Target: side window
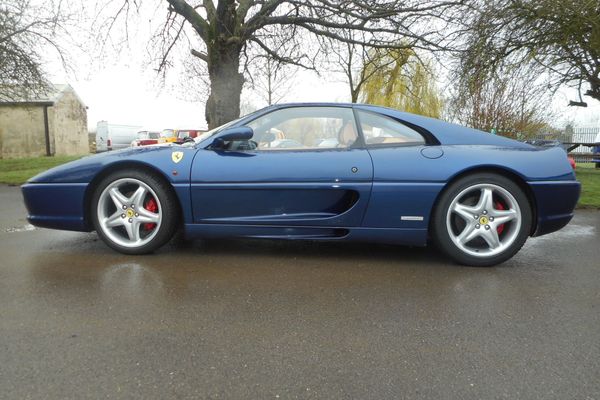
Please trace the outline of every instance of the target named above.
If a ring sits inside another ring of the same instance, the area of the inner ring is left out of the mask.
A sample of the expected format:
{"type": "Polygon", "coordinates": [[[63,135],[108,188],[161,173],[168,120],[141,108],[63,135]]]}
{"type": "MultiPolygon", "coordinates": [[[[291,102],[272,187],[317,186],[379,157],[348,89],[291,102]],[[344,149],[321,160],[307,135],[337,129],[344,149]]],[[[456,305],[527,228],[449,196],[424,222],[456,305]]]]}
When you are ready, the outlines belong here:
{"type": "Polygon", "coordinates": [[[257,149],[266,151],[289,150],[300,150],[346,148],[350,147],[357,141],[358,136],[352,109],[340,107],[294,107],[274,111],[258,118],[246,125],[252,128],[254,132],[253,140],[257,143],[257,149]]]}
{"type": "Polygon", "coordinates": [[[363,134],[367,145],[385,144],[424,144],[425,140],[421,134],[413,129],[391,118],[369,112],[362,111],[358,111],[359,118],[363,134]]]}

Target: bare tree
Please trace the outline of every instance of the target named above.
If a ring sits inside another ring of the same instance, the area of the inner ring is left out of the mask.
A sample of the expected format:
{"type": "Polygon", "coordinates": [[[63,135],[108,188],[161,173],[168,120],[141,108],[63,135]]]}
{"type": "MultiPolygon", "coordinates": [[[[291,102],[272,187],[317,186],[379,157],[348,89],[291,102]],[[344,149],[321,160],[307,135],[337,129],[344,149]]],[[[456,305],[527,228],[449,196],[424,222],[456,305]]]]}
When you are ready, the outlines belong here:
{"type": "Polygon", "coordinates": [[[440,117],[442,106],[441,97],[437,90],[430,63],[418,55],[410,45],[402,42],[397,43],[393,48],[375,48],[359,43],[364,41],[364,35],[360,32],[350,30],[340,33],[349,40],[345,42],[324,40],[322,46],[324,52],[330,54],[330,69],[344,75],[349,89],[351,101],[356,104],[358,101],[402,109],[406,111],[434,117],[440,117]]]}
{"type": "MultiPolygon", "coordinates": [[[[363,87],[372,76],[377,73],[379,68],[384,68],[396,61],[389,57],[384,60],[380,55],[388,49],[382,49],[372,48],[364,43],[369,43],[364,32],[353,30],[343,30],[338,33],[346,40],[341,41],[327,37],[322,38],[321,45],[323,52],[329,55],[327,62],[327,66],[330,71],[339,73],[343,75],[348,86],[350,97],[352,103],[357,103],[363,87]]],[[[396,44],[395,49],[401,48],[401,44],[396,44]]]]}
{"type": "MultiPolygon", "coordinates": [[[[159,69],[167,68],[177,42],[189,41],[192,54],[205,63],[210,81],[210,93],[206,105],[206,117],[209,127],[214,127],[237,117],[240,109],[240,95],[244,81],[243,66],[248,59],[245,55],[260,51],[281,63],[313,68],[317,52],[310,46],[305,46],[300,42],[309,35],[323,37],[342,42],[380,48],[397,48],[400,39],[404,39],[403,46],[408,45],[414,48],[442,49],[447,46],[450,38],[445,34],[444,27],[455,22],[454,16],[467,0],[347,0],[341,1],[319,0],[214,0],[165,0],[168,5],[167,17],[164,30],[164,44],[159,69]],[[340,33],[345,30],[352,30],[364,33],[364,38],[350,39],[340,33]]],[[[128,16],[127,8],[140,3],[120,0],[123,5],[112,18],[112,22],[117,21],[120,16],[128,16]]]]}
{"type": "Polygon", "coordinates": [[[532,137],[550,129],[550,124],[553,118],[551,107],[552,96],[546,82],[539,78],[535,68],[503,71],[496,73],[491,77],[487,76],[460,76],[449,103],[449,117],[465,125],[489,132],[493,130],[502,135],[519,139],[532,137]]]}
{"type": "Polygon", "coordinates": [[[269,105],[278,103],[286,96],[294,82],[294,76],[297,71],[297,67],[287,65],[273,58],[269,55],[263,55],[256,58],[251,64],[252,64],[249,76],[251,85],[255,92],[269,105]]]}
{"type": "Polygon", "coordinates": [[[25,0],[4,0],[0,5],[0,101],[8,101],[36,96],[47,92],[49,86],[43,67],[44,60],[43,55],[49,48],[54,50],[63,63],[66,64],[65,53],[56,37],[66,32],[65,22],[68,18],[61,2],[50,1],[35,3],[25,0]]]}
{"type": "Polygon", "coordinates": [[[337,46],[334,44],[331,48],[332,52],[336,57],[334,61],[339,71],[345,75],[346,80],[350,94],[351,103],[357,103],[362,86],[370,77],[364,73],[367,71],[362,67],[369,62],[369,57],[368,48],[363,45],[359,45],[349,42],[343,42],[337,46]]]}

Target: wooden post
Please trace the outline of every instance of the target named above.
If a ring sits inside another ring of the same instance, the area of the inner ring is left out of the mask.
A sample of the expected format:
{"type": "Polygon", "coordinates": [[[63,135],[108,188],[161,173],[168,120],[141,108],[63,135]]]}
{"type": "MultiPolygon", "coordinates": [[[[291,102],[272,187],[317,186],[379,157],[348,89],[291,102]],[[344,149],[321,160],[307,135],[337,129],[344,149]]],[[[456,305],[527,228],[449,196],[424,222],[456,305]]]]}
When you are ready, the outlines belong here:
{"type": "Polygon", "coordinates": [[[48,119],[48,105],[44,105],[43,107],[44,119],[45,138],[46,152],[46,156],[52,156],[52,154],[50,144],[49,122],[48,119]]]}

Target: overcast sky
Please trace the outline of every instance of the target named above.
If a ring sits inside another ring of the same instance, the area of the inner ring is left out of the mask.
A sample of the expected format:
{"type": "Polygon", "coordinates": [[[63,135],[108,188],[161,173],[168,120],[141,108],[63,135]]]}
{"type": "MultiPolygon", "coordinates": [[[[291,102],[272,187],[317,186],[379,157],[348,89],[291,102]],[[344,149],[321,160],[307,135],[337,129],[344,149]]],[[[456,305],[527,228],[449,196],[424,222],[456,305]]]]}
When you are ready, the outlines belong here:
{"type": "MultiPolygon", "coordinates": [[[[184,101],[185,93],[172,89],[157,88],[148,73],[143,73],[140,63],[137,66],[134,59],[129,65],[117,64],[111,65],[84,78],[79,78],[55,72],[53,79],[56,83],[70,83],[88,107],[88,124],[91,129],[101,120],[106,120],[112,123],[138,125],[151,129],[176,128],[202,128],[206,126],[203,103],[184,101]]],[[[325,101],[350,101],[346,86],[333,77],[320,77],[311,72],[301,72],[296,75],[294,88],[284,97],[284,102],[325,101]]],[[[588,98],[589,108],[566,107],[569,99],[576,99],[575,90],[561,90],[556,96],[554,107],[562,116],[558,122],[561,126],[571,121],[577,126],[600,126],[600,103],[588,98]]],[[[259,106],[265,105],[260,98],[249,91],[245,91],[244,98],[259,106]]]]}
{"type": "MultiPolygon", "coordinates": [[[[83,78],[74,77],[60,72],[54,74],[53,79],[54,83],[69,83],[75,90],[88,107],[88,126],[94,128],[99,120],[106,120],[113,123],[143,126],[152,129],[175,128],[201,128],[206,127],[204,115],[204,102],[185,101],[185,89],[156,88],[152,72],[144,72],[140,66],[133,63],[126,65],[120,64],[111,65],[100,71],[92,73],[89,77],[83,78]]],[[[326,79],[311,72],[298,72],[294,78],[295,85],[284,98],[284,102],[333,101],[350,101],[346,86],[335,78],[326,79]]],[[[244,94],[244,100],[252,102],[256,106],[261,107],[267,104],[255,94],[246,90],[244,94]]],[[[197,97],[190,93],[189,98],[197,97]]]]}
{"type": "MultiPolygon", "coordinates": [[[[75,51],[71,53],[72,71],[67,72],[49,55],[46,67],[53,82],[70,84],[88,107],[88,126],[94,129],[98,121],[106,120],[112,123],[144,126],[149,129],[158,130],[166,128],[205,128],[204,105],[192,90],[185,87],[186,78],[180,77],[175,69],[167,75],[167,84],[161,88],[147,49],[149,33],[154,28],[142,25],[134,32],[130,32],[130,42],[128,48],[121,51],[118,55],[95,58],[93,54],[75,51]]],[[[344,78],[325,73],[320,76],[311,71],[299,71],[294,78],[294,84],[281,102],[321,101],[346,102],[350,99],[346,85],[340,81],[344,78]]],[[[583,98],[589,103],[589,108],[567,107],[568,101],[578,99],[575,90],[563,89],[556,94],[553,106],[559,118],[555,123],[558,127],[570,122],[578,126],[600,126],[600,102],[587,98],[583,98]]],[[[266,105],[257,95],[246,89],[243,94],[243,101],[250,102],[257,108],[266,105]]],[[[162,19],[162,13],[158,13],[158,20],[162,19]]]]}

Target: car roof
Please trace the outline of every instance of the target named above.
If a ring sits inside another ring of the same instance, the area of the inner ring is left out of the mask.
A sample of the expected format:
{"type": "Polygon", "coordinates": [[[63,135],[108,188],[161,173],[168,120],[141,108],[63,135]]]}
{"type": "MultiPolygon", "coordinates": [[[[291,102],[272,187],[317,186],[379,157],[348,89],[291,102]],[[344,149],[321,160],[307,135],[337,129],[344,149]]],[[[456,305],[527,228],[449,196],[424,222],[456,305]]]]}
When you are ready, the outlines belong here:
{"type": "Polygon", "coordinates": [[[423,116],[402,111],[388,107],[361,103],[312,102],[298,102],[294,103],[284,103],[269,106],[257,111],[261,115],[277,109],[293,107],[351,107],[355,109],[373,112],[388,116],[401,121],[423,129],[433,135],[440,143],[452,145],[459,144],[484,145],[506,146],[515,148],[531,148],[531,145],[501,136],[434,118],[423,116]]]}

